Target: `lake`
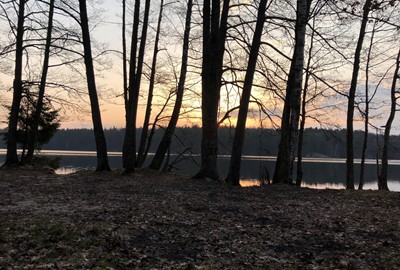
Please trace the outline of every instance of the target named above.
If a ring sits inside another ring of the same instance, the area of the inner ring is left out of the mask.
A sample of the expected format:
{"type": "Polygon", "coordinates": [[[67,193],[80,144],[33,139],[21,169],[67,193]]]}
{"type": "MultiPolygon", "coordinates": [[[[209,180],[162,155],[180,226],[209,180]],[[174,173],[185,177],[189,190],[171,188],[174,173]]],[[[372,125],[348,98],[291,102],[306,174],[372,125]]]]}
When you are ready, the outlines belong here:
{"type": "MultiPolygon", "coordinates": [[[[326,188],[339,189],[344,188],[346,166],[345,159],[339,158],[303,158],[304,181],[303,186],[314,188],[326,188]]],[[[94,168],[96,164],[96,153],[93,151],[66,151],[44,150],[40,153],[50,156],[59,156],[62,158],[61,163],[61,168],[56,172],[62,174],[71,173],[78,169],[87,168],[94,168]]],[[[243,186],[256,185],[261,174],[266,168],[272,178],[276,157],[270,156],[243,156],[241,175],[242,179],[246,179],[241,182],[243,186]]],[[[388,186],[391,191],[400,191],[400,160],[389,160],[388,186]]],[[[200,155],[194,155],[191,160],[186,160],[182,161],[176,165],[174,170],[177,174],[186,175],[192,175],[198,170],[198,166],[200,159],[200,155]]],[[[366,162],[365,175],[365,189],[377,189],[377,169],[375,160],[368,159],[366,162]]],[[[109,160],[111,168],[122,168],[121,156],[121,152],[109,152],[109,160]]],[[[229,156],[221,155],[218,164],[221,177],[225,177],[227,173],[229,165],[229,156]]],[[[355,169],[356,189],[358,185],[358,176],[360,168],[360,159],[355,159],[355,169]]],[[[5,157],[5,150],[0,148],[0,163],[3,164],[5,157]]],[[[151,161],[152,154],[148,155],[151,161]]],[[[171,156],[172,161],[176,156],[171,156]]]]}

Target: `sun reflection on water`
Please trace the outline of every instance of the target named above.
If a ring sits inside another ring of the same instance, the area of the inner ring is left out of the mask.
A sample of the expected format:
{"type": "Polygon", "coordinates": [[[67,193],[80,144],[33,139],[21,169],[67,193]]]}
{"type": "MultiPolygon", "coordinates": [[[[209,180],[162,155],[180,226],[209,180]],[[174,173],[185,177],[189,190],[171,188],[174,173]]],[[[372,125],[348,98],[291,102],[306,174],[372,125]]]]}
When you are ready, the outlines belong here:
{"type": "MultiPolygon", "coordinates": [[[[303,181],[301,187],[304,187],[314,189],[345,189],[345,184],[339,183],[324,182],[320,183],[303,181]]],[[[241,187],[252,187],[261,186],[261,181],[254,179],[244,179],[240,181],[241,187]]],[[[55,173],[61,175],[67,175],[75,172],[84,168],[71,167],[62,167],[56,170],[55,173]]],[[[389,190],[392,191],[400,192],[400,181],[393,181],[389,180],[388,183],[389,190]]],[[[368,182],[364,184],[363,190],[377,190],[378,188],[376,182],[368,182]]],[[[358,183],[356,183],[355,186],[356,190],[358,187],[358,183]]]]}
{"type": "MultiPolygon", "coordinates": [[[[302,187],[304,187],[314,189],[346,189],[345,184],[337,183],[323,182],[325,183],[307,182],[303,182],[301,186],[302,187]]],[[[243,187],[251,187],[260,186],[261,184],[262,183],[258,180],[254,179],[246,179],[240,181],[240,185],[243,187]]],[[[390,191],[393,191],[400,192],[400,182],[398,181],[388,181],[388,186],[390,191]]],[[[363,190],[376,190],[378,189],[377,182],[373,183],[369,182],[364,184],[363,190]]],[[[357,190],[358,186],[358,183],[356,183],[355,187],[357,190]]]]}

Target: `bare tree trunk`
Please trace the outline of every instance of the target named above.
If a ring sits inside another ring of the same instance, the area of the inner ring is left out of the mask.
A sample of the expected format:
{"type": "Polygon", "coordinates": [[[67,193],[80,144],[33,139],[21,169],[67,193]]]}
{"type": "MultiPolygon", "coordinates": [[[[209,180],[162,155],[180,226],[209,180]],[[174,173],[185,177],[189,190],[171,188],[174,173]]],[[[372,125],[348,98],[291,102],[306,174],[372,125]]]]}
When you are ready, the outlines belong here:
{"type": "MultiPolygon", "coordinates": [[[[301,186],[303,178],[302,157],[302,153],[304,137],[304,133],[306,118],[306,107],[305,109],[306,104],[307,92],[308,86],[307,87],[305,83],[305,89],[304,87],[303,92],[302,109],[301,107],[302,113],[300,122],[299,135],[298,142],[297,163],[296,186],[301,186]]],[[[307,74],[305,80],[307,84],[308,84],[309,74],[307,74]]]]}
{"type": "MultiPolygon", "coordinates": [[[[286,95],[281,122],[280,136],[280,140],[274,174],[273,176],[272,183],[290,183],[289,174],[289,165],[290,161],[289,152],[290,130],[290,102],[290,98],[292,90],[287,86],[286,95]]],[[[293,66],[293,60],[292,63],[293,66]]]]}
{"type": "Polygon", "coordinates": [[[128,94],[128,81],[127,64],[127,60],[126,29],[126,0],[122,0],[122,49],[123,79],[123,92],[125,111],[125,122],[128,123],[128,118],[127,120],[128,114],[128,99],[129,101],[128,94]]]}
{"type": "Polygon", "coordinates": [[[94,132],[96,144],[97,156],[97,166],[96,171],[109,171],[110,169],[108,161],[107,151],[107,147],[102,125],[100,110],[97,93],[91,48],[90,33],[88,23],[87,11],[86,6],[86,0],[79,0],[80,19],[80,23],[82,31],[82,37],[84,49],[84,58],[86,69],[87,84],[88,88],[91,107],[92,116],[92,120],[94,128],[94,132]]]}
{"type": "Polygon", "coordinates": [[[161,117],[169,102],[173,95],[173,93],[170,93],[166,99],[163,106],[156,116],[153,123],[150,125],[153,127],[151,127],[146,146],[144,153],[144,158],[145,160],[150,150],[151,145],[154,137],[156,128],[161,117]]]}
{"type": "MultiPolygon", "coordinates": [[[[307,96],[309,80],[311,75],[310,69],[311,67],[312,54],[314,41],[314,31],[312,31],[310,42],[310,47],[308,53],[308,58],[305,73],[306,73],[305,78],[304,86],[302,95],[301,116],[298,143],[297,160],[296,186],[301,186],[303,178],[302,157],[302,153],[304,136],[304,132],[306,120],[306,116],[307,96]]],[[[313,24],[313,29],[315,24],[315,18],[313,24]]]]}
{"type": "Polygon", "coordinates": [[[54,12],[54,4],[55,0],[50,0],[49,7],[49,15],[46,40],[44,55],[43,67],[42,72],[41,79],[39,87],[39,92],[37,102],[35,109],[34,118],[29,137],[27,154],[25,158],[24,162],[28,163],[32,162],[36,144],[36,140],[37,136],[39,121],[42,111],[43,105],[43,101],[45,92],[49,63],[51,42],[52,40],[53,18],[54,12]]]}
{"type": "Polygon", "coordinates": [[[376,166],[376,175],[379,180],[380,170],[380,165],[379,161],[381,154],[381,148],[379,140],[380,134],[379,130],[380,129],[376,128],[376,133],[375,133],[377,149],[375,156],[376,166]]]}
{"type": "Polygon", "coordinates": [[[222,12],[220,12],[220,1],[212,1],[212,10],[210,7],[210,0],[204,0],[203,17],[203,45],[202,80],[202,130],[201,153],[201,163],[200,170],[193,178],[208,178],[218,180],[219,176],[217,167],[218,149],[218,107],[219,103],[222,74],[223,59],[225,47],[225,42],[227,30],[227,22],[229,10],[229,0],[224,0],[223,5],[222,12]]]}
{"type": "Polygon", "coordinates": [[[364,118],[365,116],[364,129],[364,135],[362,149],[361,156],[360,171],[360,175],[358,189],[362,190],[364,185],[365,179],[365,167],[366,151],[368,146],[368,142],[369,122],[369,102],[367,101],[368,97],[368,83],[366,83],[367,88],[366,89],[366,104],[365,113],[364,118]]]}
{"type": "Polygon", "coordinates": [[[139,27],[140,5],[140,0],[135,0],[135,4],[131,42],[130,62],[129,69],[129,84],[128,88],[126,92],[125,108],[126,120],[125,131],[125,135],[122,154],[123,162],[123,167],[126,168],[129,156],[135,155],[130,151],[135,148],[134,144],[137,142],[132,141],[132,129],[134,129],[131,125],[131,113],[130,113],[133,100],[133,95],[135,82],[136,64],[137,50],[139,27]]]}
{"type": "MultiPolygon", "coordinates": [[[[123,149],[126,151],[126,158],[125,169],[124,173],[127,174],[134,172],[134,168],[136,161],[136,125],[138,105],[138,101],[139,97],[141,80],[143,65],[147,35],[148,22],[149,18],[150,0],[146,0],[145,5],[144,17],[142,29],[142,33],[140,43],[138,55],[136,71],[134,65],[132,68],[132,57],[131,60],[130,74],[129,89],[129,122],[126,128],[125,142],[126,148],[123,149]]],[[[134,44],[132,44],[132,48],[134,48],[134,44]]],[[[135,14],[136,12],[136,6],[135,8],[135,14]]]]}
{"type": "Polygon", "coordinates": [[[311,2],[313,0],[297,0],[297,14],[295,32],[295,47],[287,84],[286,95],[281,127],[281,142],[280,140],[278,155],[273,178],[273,183],[292,183],[293,179],[293,165],[298,143],[298,127],[300,111],[300,106],[302,83],[304,60],[304,52],[306,28],[311,2]]]}
{"type": "Polygon", "coordinates": [[[387,184],[388,162],[388,151],[390,136],[391,127],[396,113],[397,101],[396,94],[398,94],[398,91],[396,91],[397,80],[400,79],[399,71],[400,63],[400,50],[399,50],[396,61],[396,65],[391,88],[391,107],[390,114],[387,121],[385,128],[384,134],[384,138],[382,152],[382,163],[380,173],[378,179],[378,190],[389,190],[387,184]]]}
{"type": "Polygon", "coordinates": [[[267,0],[261,0],[258,9],[257,21],[249,57],[242,94],[240,101],[240,105],[237,123],[232,148],[229,170],[226,180],[227,183],[236,186],[240,186],[240,172],[242,152],[245,134],[246,122],[252,87],[254,75],[256,67],[258,54],[261,43],[261,38],[264,24],[266,17],[265,13],[266,9],[267,0]]]}
{"type": "Polygon", "coordinates": [[[188,61],[190,29],[191,27],[191,18],[193,2],[192,0],[188,0],[188,4],[186,18],[183,46],[182,62],[181,67],[180,76],[177,88],[176,97],[175,103],[172,115],[167,128],[165,131],[157,150],[150,166],[151,169],[159,170],[161,166],[164,159],[165,155],[171,144],[171,140],[175,130],[178,121],[184,93],[187,70],[188,61]]]}
{"type": "Polygon", "coordinates": [[[8,126],[7,141],[7,149],[6,158],[4,166],[15,166],[19,163],[18,159],[17,150],[17,131],[18,119],[20,107],[22,96],[22,70],[23,48],[24,23],[25,17],[25,6],[26,0],[19,0],[18,20],[16,32],[17,32],[16,40],[15,59],[15,66],[13,86],[13,97],[10,114],[8,126]]]}
{"type": "Polygon", "coordinates": [[[354,114],[355,94],[356,92],[358,75],[360,67],[360,57],[367,24],[368,20],[368,16],[370,9],[372,0],[366,0],[363,9],[363,16],[356,49],[354,59],[353,71],[352,76],[348,99],[347,124],[347,131],[346,142],[347,146],[346,169],[346,189],[354,189],[354,159],[353,126],[354,114]]]}
{"type": "Polygon", "coordinates": [[[370,64],[372,48],[374,40],[375,28],[375,24],[372,33],[368,52],[365,74],[366,72],[365,91],[365,98],[364,131],[364,135],[362,149],[361,157],[360,172],[359,184],[358,189],[362,191],[364,183],[365,177],[365,165],[366,153],[368,145],[369,120],[369,106],[370,102],[369,98],[369,64],[370,64]]]}
{"type": "Polygon", "coordinates": [[[161,0],[160,9],[157,26],[153,56],[151,70],[149,86],[148,96],[145,115],[144,121],[142,129],[138,151],[138,155],[136,163],[136,167],[142,167],[145,161],[146,156],[145,153],[146,143],[148,136],[148,132],[150,120],[152,104],[153,95],[155,82],[155,77],[157,61],[157,57],[159,50],[158,46],[161,27],[162,18],[163,14],[164,0],[161,0]]]}

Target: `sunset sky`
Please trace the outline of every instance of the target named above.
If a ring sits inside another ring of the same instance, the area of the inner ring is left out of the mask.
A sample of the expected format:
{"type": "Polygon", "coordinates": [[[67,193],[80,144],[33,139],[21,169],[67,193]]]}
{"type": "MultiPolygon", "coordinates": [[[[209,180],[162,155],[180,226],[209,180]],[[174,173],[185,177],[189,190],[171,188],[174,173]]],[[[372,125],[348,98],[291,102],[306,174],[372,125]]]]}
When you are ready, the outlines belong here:
{"type": "MultiPolygon", "coordinates": [[[[125,115],[122,96],[121,98],[122,88],[121,61],[120,57],[114,54],[109,54],[108,57],[112,64],[111,68],[103,72],[96,79],[98,90],[101,96],[101,105],[103,124],[106,128],[117,127],[124,127],[125,115]]],[[[121,46],[121,37],[120,22],[121,4],[114,0],[103,0],[101,7],[105,11],[102,16],[103,21],[92,31],[92,37],[100,42],[107,44],[107,49],[114,50],[120,50],[121,46]]],[[[92,128],[91,117],[88,113],[66,111],[62,124],[62,128],[92,128]]],[[[333,108],[322,113],[328,123],[328,121],[341,127],[345,125],[346,110],[333,108]]],[[[179,44],[172,43],[165,45],[177,63],[180,56],[179,44]]],[[[200,115],[198,109],[190,120],[185,116],[179,124],[184,125],[200,124],[199,119],[200,115]]],[[[0,85],[2,89],[6,89],[10,88],[12,80],[11,76],[0,74],[0,85]]],[[[173,16],[167,16],[163,19],[165,24],[174,24],[178,30],[181,25],[178,16],[175,15],[175,20],[171,19],[173,16]]],[[[141,106],[138,113],[138,126],[142,126],[145,95],[140,101],[141,106]]],[[[384,100],[388,98],[389,89],[381,87],[377,94],[378,99],[384,100]]],[[[378,118],[372,121],[378,126],[384,125],[386,118],[385,110],[378,118]]],[[[226,109],[230,107],[226,103],[228,99],[222,95],[221,98],[221,117],[226,109]]],[[[256,114],[253,118],[249,118],[248,126],[257,126],[261,125],[256,114]]],[[[281,106],[279,101],[271,99],[271,107],[276,107],[275,113],[279,116],[280,112],[279,107],[281,106]],[[272,106],[272,102],[277,103],[272,106]]],[[[0,95],[1,100],[11,101],[11,95],[2,91],[0,95]]],[[[342,77],[349,76],[351,70],[347,70],[343,69],[342,77]]],[[[199,77],[196,78],[198,85],[194,87],[198,93],[200,90],[199,77]]],[[[158,112],[159,106],[155,105],[152,112],[153,115],[158,112]]],[[[271,123],[268,121],[263,122],[263,127],[271,127],[271,123]]],[[[151,52],[154,44],[150,41],[147,50],[151,52]]],[[[308,126],[318,126],[320,125],[310,120],[308,126]]],[[[393,133],[399,133],[399,125],[395,125],[393,133]]],[[[362,123],[356,121],[355,128],[362,128],[362,123]]],[[[279,125],[279,118],[272,115],[273,120],[279,125]]],[[[229,101],[237,104],[238,101],[237,96],[229,101]]],[[[235,114],[232,114],[231,123],[235,125],[235,114]]],[[[147,85],[143,84],[142,91],[147,92],[147,85]]],[[[342,97],[339,103],[345,104],[346,100],[342,97]]],[[[3,119],[5,113],[3,108],[0,112],[3,119]]],[[[194,104],[200,105],[199,96],[194,104]]],[[[129,33],[127,33],[128,45],[130,36],[129,33]]],[[[157,14],[157,10],[152,10],[153,14],[157,14]]],[[[128,18],[128,31],[130,28],[130,23],[128,18]]],[[[174,67],[179,71],[179,66],[174,67]]],[[[269,106],[268,101],[264,106],[269,106]]],[[[186,84],[192,84],[191,80],[186,84]]],[[[364,87],[360,85],[360,91],[364,87]]],[[[260,96],[266,98],[262,93],[260,96]]],[[[0,126],[4,127],[3,122],[0,126]]],[[[158,3],[152,6],[158,6],[158,3]]],[[[149,31],[153,31],[150,27],[149,31]]],[[[222,93],[226,90],[222,89],[222,93]]],[[[399,122],[395,119],[395,123],[399,122]]]]}

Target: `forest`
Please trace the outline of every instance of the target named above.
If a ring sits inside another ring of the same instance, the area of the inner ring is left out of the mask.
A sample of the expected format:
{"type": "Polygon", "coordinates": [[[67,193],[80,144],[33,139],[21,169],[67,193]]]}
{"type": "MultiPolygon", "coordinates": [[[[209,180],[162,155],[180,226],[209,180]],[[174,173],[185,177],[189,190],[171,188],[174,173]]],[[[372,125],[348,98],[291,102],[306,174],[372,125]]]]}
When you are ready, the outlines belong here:
{"type": "MultiPolygon", "coordinates": [[[[346,134],[345,130],[328,130],[313,128],[308,128],[304,130],[303,152],[303,157],[313,157],[346,158],[346,134]]],[[[96,151],[96,146],[94,140],[93,130],[89,129],[60,129],[54,135],[49,142],[41,146],[41,150],[63,150],[86,151],[96,151]]],[[[243,148],[243,155],[262,156],[276,156],[278,152],[279,136],[279,130],[271,129],[247,128],[243,148]]],[[[170,153],[188,157],[192,154],[201,154],[201,129],[198,127],[178,127],[171,142],[170,153]]],[[[112,152],[121,152],[124,133],[123,129],[113,128],[104,130],[105,137],[107,141],[108,150],[112,152]]],[[[222,126],[219,130],[219,154],[224,155],[230,155],[232,151],[231,147],[234,133],[234,129],[222,126]]],[[[377,135],[370,133],[369,135],[371,142],[366,153],[366,158],[375,160],[380,154],[383,138],[382,134],[377,135]]],[[[388,155],[389,159],[400,159],[400,135],[392,135],[390,139],[391,144],[388,155]]],[[[355,158],[360,159],[362,154],[363,135],[363,131],[354,131],[354,146],[355,158]]],[[[149,153],[155,153],[162,137],[164,129],[160,128],[155,130],[153,141],[149,149],[149,153]]],[[[4,141],[0,141],[0,148],[5,148],[6,146],[4,141]]],[[[137,139],[143,129],[138,127],[137,134],[137,139]]],[[[6,132],[0,130],[0,134],[6,132]]]]}
{"type": "Polygon", "coordinates": [[[0,116],[2,165],[0,169],[0,269],[368,269],[400,269],[399,184],[400,137],[399,133],[400,61],[400,0],[60,0],[0,0],[0,116]],[[82,156],[78,167],[84,167],[83,158],[95,164],[68,174],[57,174],[40,149],[66,149],[95,151],[90,157],[82,156]],[[185,158],[196,152],[196,166],[189,167],[190,176],[166,171],[164,164],[172,160],[172,153],[185,158]],[[247,168],[260,178],[259,185],[241,186],[241,179],[247,168]],[[327,188],[306,187],[307,183],[320,178],[339,179],[327,188]],[[336,164],[311,162],[307,157],[339,157],[346,160],[336,164]],[[248,158],[243,155],[267,155],[275,158],[248,158]]]}
{"type": "MultiPolygon", "coordinates": [[[[378,158],[380,162],[378,185],[380,190],[387,190],[388,159],[396,156],[397,137],[390,136],[395,128],[399,93],[400,39],[400,1],[390,0],[339,1],[333,0],[287,0],[283,1],[201,0],[174,1],[124,0],[111,4],[118,12],[111,22],[106,19],[108,5],[95,0],[0,0],[0,27],[1,103],[5,107],[2,122],[6,123],[6,155],[4,168],[34,164],[35,151],[47,143],[43,138],[43,129],[50,137],[59,126],[61,119],[80,119],[89,114],[92,123],[91,138],[79,151],[90,145],[97,151],[97,172],[110,171],[107,151],[121,151],[124,174],[132,174],[143,165],[149,151],[155,152],[149,167],[158,170],[178,137],[192,142],[179,142],[202,155],[200,168],[193,178],[220,180],[217,164],[218,154],[227,154],[231,156],[228,176],[223,181],[234,186],[239,185],[242,154],[255,153],[277,156],[272,182],[302,185],[302,156],[319,155],[346,157],[346,189],[354,189],[354,159],[360,157],[362,169],[366,158],[378,158]],[[105,130],[103,120],[107,104],[118,105],[122,112],[113,111],[113,119],[123,121],[123,128],[105,130]],[[98,27],[113,24],[120,37],[111,44],[102,41],[108,33],[98,27]],[[181,128],[190,124],[198,125],[197,129],[181,128]],[[21,157],[16,150],[21,144],[24,150],[21,157]],[[319,127],[330,132],[318,131],[306,127],[319,127]]],[[[76,131],[61,130],[46,147],[63,148],[61,136],[76,131]]]]}

